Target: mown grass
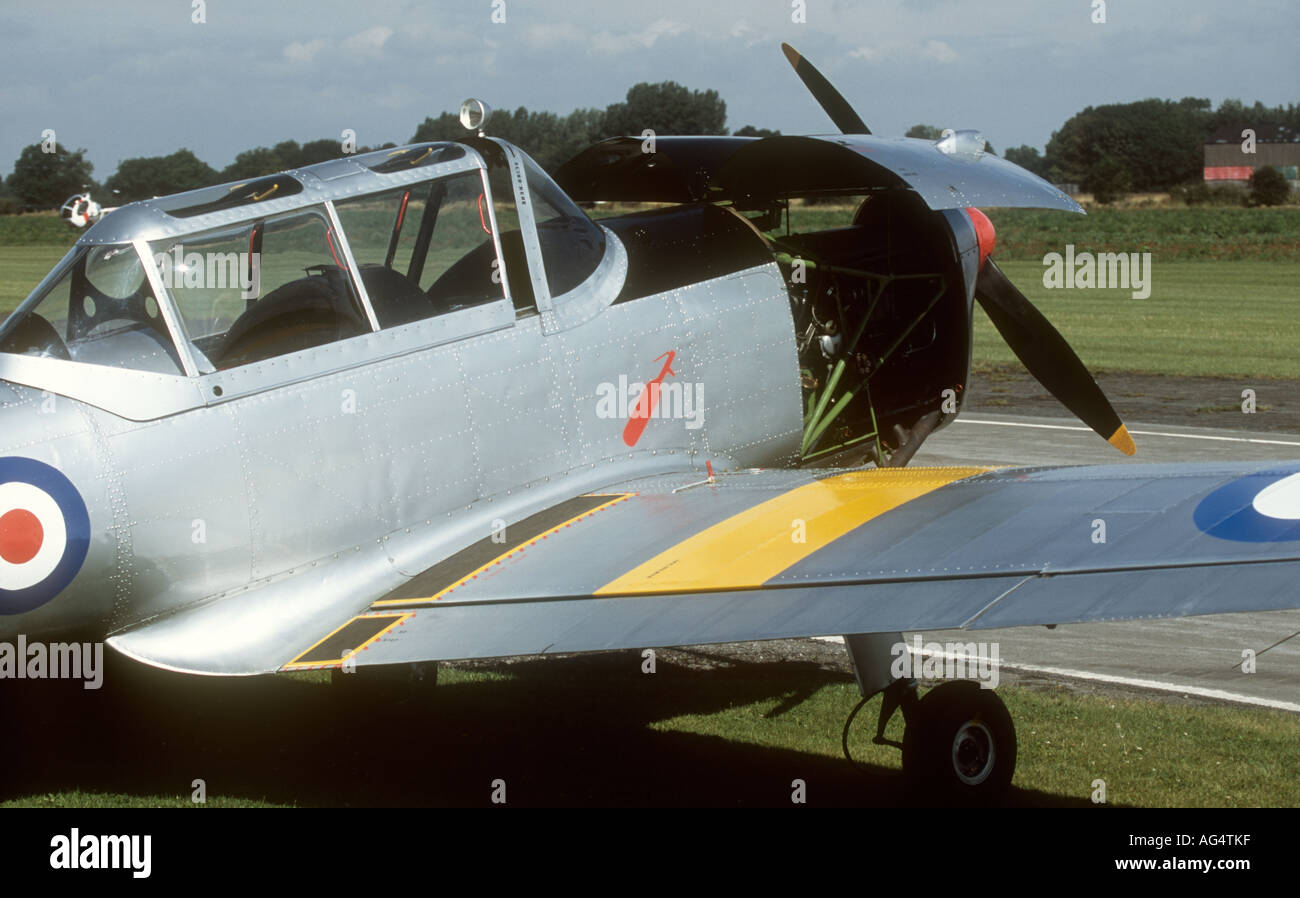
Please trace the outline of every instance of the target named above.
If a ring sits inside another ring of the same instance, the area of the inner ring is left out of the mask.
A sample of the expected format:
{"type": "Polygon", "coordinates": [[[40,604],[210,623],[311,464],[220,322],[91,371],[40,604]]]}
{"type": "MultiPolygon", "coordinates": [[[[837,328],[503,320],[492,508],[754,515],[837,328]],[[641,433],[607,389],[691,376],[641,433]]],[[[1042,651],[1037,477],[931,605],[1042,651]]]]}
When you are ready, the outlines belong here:
{"type": "MultiPolygon", "coordinates": [[[[1044,265],[1039,261],[999,261],[1006,274],[1064,335],[1091,370],[1253,378],[1300,378],[1300,301],[1295,264],[1280,262],[1229,261],[1167,261],[1154,254],[1151,265],[1151,294],[1138,300],[1126,289],[1047,289],[1043,283],[1044,265]]],[[[976,364],[1015,362],[1014,356],[982,311],[975,312],[974,355],[976,364]]]]}
{"type": "MultiPolygon", "coordinates": [[[[1234,260],[1211,261],[1167,257],[1158,250],[1151,255],[1151,296],[1138,300],[1126,289],[1047,289],[1043,284],[1043,261],[998,258],[1007,274],[1062,332],[1091,370],[1231,377],[1300,378],[1300,294],[1295,263],[1282,261],[1234,260]]],[[[16,306],[62,256],[63,247],[44,245],[0,246],[0,317],[16,306]]],[[[983,313],[976,311],[974,362],[979,366],[1016,361],[983,313]]],[[[1079,253],[1091,248],[1087,243],[1075,243],[1079,253]]]]}
{"type": "Polygon", "coordinates": [[[1197,207],[1134,209],[1094,208],[1086,216],[1031,209],[996,209],[987,211],[997,231],[998,259],[1039,260],[1048,252],[1062,252],[1065,244],[1074,244],[1076,251],[1109,252],[1151,252],[1160,261],[1238,260],[1300,262],[1300,206],[1267,208],[1197,207]]]}
{"type": "MultiPolygon", "coordinates": [[[[1048,252],[1063,252],[1066,244],[1073,244],[1078,252],[1152,252],[1160,261],[1239,260],[1300,262],[1300,206],[1262,208],[1173,206],[1169,207],[1115,209],[1094,207],[1085,215],[1038,209],[985,209],[997,232],[997,260],[1040,260],[1048,252]]],[[[850,205],[794,205],[790,214],[792,231],[815,230],[849,224],[856,206],[850,205]]]]}
{"type": "MultiPolygon", "coordinates": [[[[1294,806],[1300,803],[1300,754],[1294,751],[1294,740],[1300,736],[1300,717],[1274,712],[1173,704],[1152,700],[1126,700],[1013,687],[998,690],[1017,724],[1018,758],[1014,786],[1028,793],[1091,800],[1094,779],[1106,781],[1107,803],[1159,807],[1240,806],[1294,806]]],[[[795,706],[774,715],[782,699],[757,702],[713,715],[691,715],[655,724],[664,731],[689,732],[830,756],[840,756],[838,733],[857,695],[853,684],[828,685],[795,706]]],[[[874,700],[855,727],[850,749],[856,761],[883,769],[900,768],[898,750],[871,742],[877,705],[874,700]]],[[[902,740],[904,727],[896,716],[887,730],[888,739],[902,740]]]]}
{"type": "Polygon", "coordinates": [[[55,211],[20,215],[0,215],[0,247],[39,245],[62,246],[65,252],[83,232],[73,228],[62,220],[55,211]]]}
{"type": "Polygon", "coordinates": [[[67,246],[44,244],[28,244],[10,245],[0,242],[0,317],[6,315],[22,301],[67,251],[67,246]]]}
{"type": "MultiPolygon", "coordinates": [[[[322,675],[227,680],[187,677],[120,664],[105,680],[107,693],[30,700],[35,715],[6,714],[24,738],[8,743],[2,806],[190,807],[193,779],[205,780],[208,806],[489,805],[493,780],[507,782],[507,804],[600,806],[789,805],[792,779],[804,779],[811,806],[906,806],[919,802],[903,781],[898,750],[871,744],[878,697],[857,717],[850,741],[857,768],[841,757],[840,731],[858,696],[850,674],[799,661],[726,661],[707,671],[661,657],[656,674],[643,674],[640,653],[624,652],[563,659],[530,660],[483,669],[444,668],[427,702],[377,695],[359,704],[344,705],[322,675]]],[[[1008,805],[1090,807],[1094,780],[1105,779],[1108,804],[1140,806],[1300,806],[1300,717],[1274,712],[1071,695],[1061,690],[1006,687],[1000,690],[1018,728],[1019,758],[1008,805]]],[[[902,738],[902,721],[895,718],[887,735],[902,738]]]]}

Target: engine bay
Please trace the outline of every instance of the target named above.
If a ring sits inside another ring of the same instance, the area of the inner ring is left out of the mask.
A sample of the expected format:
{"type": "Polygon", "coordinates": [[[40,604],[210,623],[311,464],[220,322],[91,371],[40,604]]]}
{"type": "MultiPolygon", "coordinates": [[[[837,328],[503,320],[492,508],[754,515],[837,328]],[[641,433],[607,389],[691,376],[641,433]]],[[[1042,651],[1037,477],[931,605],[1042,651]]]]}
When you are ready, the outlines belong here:
{"type": "Polygon", "coordinates": [[[951,232],[942,214],[931,210],[911,192],[890,190],[862,197],[847,225],[800,232],[790,221],[813,217],[806,214],[819,206],[783,210],[787,233],[769,235],[789,290],[803,391],[802,461],[806,464],[831,464],[867,460],[883,466],[904,464],[927,434],[954,416],[960,405],[970,357],[970,305],[951,232]]]}

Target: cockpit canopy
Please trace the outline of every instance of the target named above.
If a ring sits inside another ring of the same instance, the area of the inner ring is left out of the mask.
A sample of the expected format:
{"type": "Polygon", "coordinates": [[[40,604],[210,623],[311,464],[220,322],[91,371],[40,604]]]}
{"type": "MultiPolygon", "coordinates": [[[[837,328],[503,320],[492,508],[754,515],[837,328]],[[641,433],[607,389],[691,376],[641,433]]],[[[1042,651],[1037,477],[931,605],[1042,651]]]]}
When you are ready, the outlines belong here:
{"type": "MultiPolygon", "coordinates": [[[[552,307],[563,311],[565,296],[580,318],[598,293],[610,302],[619,287],[606,276],[620,267],[606,254],[606,231],[591,221],[531,159],[501,141],[472,144],[434,143],[364,154],[235,184],[201,189],[124,206],[90,230],[38,288],[0,326],[0,376],[37,386],[25,362],[20,373],[5,356],[34,357],[172,377],[200,377],[483,305],[513,302],[515,316],[530,316],[552,307]]],[[[549,319],[551,328],[568,320],[561,315],[549,319]]]]}
{"type": "Polygon", "coordinates": [[[623,284],[627,255],[616,237],[588,217],[528,156],[501,140],[487,138],[385,149],[241,182],[128,204],[100,220],[0,326],[0,379],[79,398],[134,420],[145,420],[382,357],[448,342],[536,316],[543,334],[576,326],[611,304],[623,284]],[[403,332],[378,340],[382,330],[403,332]]]}

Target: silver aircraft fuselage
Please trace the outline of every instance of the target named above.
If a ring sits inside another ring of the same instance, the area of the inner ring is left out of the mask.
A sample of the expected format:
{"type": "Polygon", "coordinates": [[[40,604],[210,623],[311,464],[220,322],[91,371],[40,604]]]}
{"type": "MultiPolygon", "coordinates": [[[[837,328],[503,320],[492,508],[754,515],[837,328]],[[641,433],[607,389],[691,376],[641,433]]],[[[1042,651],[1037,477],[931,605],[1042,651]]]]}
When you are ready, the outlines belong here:
{"type": "MultiPolygon", "coordinates": [[[[154,284],[185,371],[174,374],[0,352],[0,457],[37,460],[62,475],[83,501],[88,521],[83,562],[51,595],[25,595],[26,610],[0,614],[0,639],[76,633],[97,639],[192,605],[235,596],[294,575],[322,593],[322,604],[346,605],[351,582],[408,578],[430,561],[561,499],[640,473],[787,465],[797,461],[801,429],[800,384],[785,284],[774,261],[629,302],[616,302],[627,274],[626,252],[615,233],[605,228],[604,255],[592,276],[563,295],[550,296],[526,190],[515,178],[516,196],[495,200],[516,204],[537,308],[518,312],[505,277],[500,299],[394,327],[378,327],[344,227],[338,240],[371,326],[359,335],[237,367],[211,371],[188,340],[167,288],[154,284]],[[644,384],[659,379],[656,408],[643,426],[629,429],[644,384]]],[[[170,216],[153,201],[123,207],[91,229],[41,287],[57,277],[79,248],[130,243],[146,258],[152,241],[311,206],[324,207],[337,225],[336,201],[459,172],[486,172],[481,154],[469,147],[460,160],[386,175],[344,159],[292,172],[303,192],[183,219],[170,216]]],[[[522,172],[523,154],[501,143],[513,172],[522,172]]]]}

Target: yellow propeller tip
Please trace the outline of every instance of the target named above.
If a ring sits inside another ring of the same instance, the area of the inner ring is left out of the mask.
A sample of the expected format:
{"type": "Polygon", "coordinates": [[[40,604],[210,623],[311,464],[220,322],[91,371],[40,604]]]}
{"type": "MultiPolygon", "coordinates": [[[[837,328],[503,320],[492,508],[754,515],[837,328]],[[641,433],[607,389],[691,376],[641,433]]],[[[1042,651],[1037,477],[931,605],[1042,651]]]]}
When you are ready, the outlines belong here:
{"type": "Polygon", "coordinates": [[[1131,456],[1136,454],[1136,445],[1125,425],[1122,424],[1108,439],[1108,442],[1126,455],[1131,456]]]}

